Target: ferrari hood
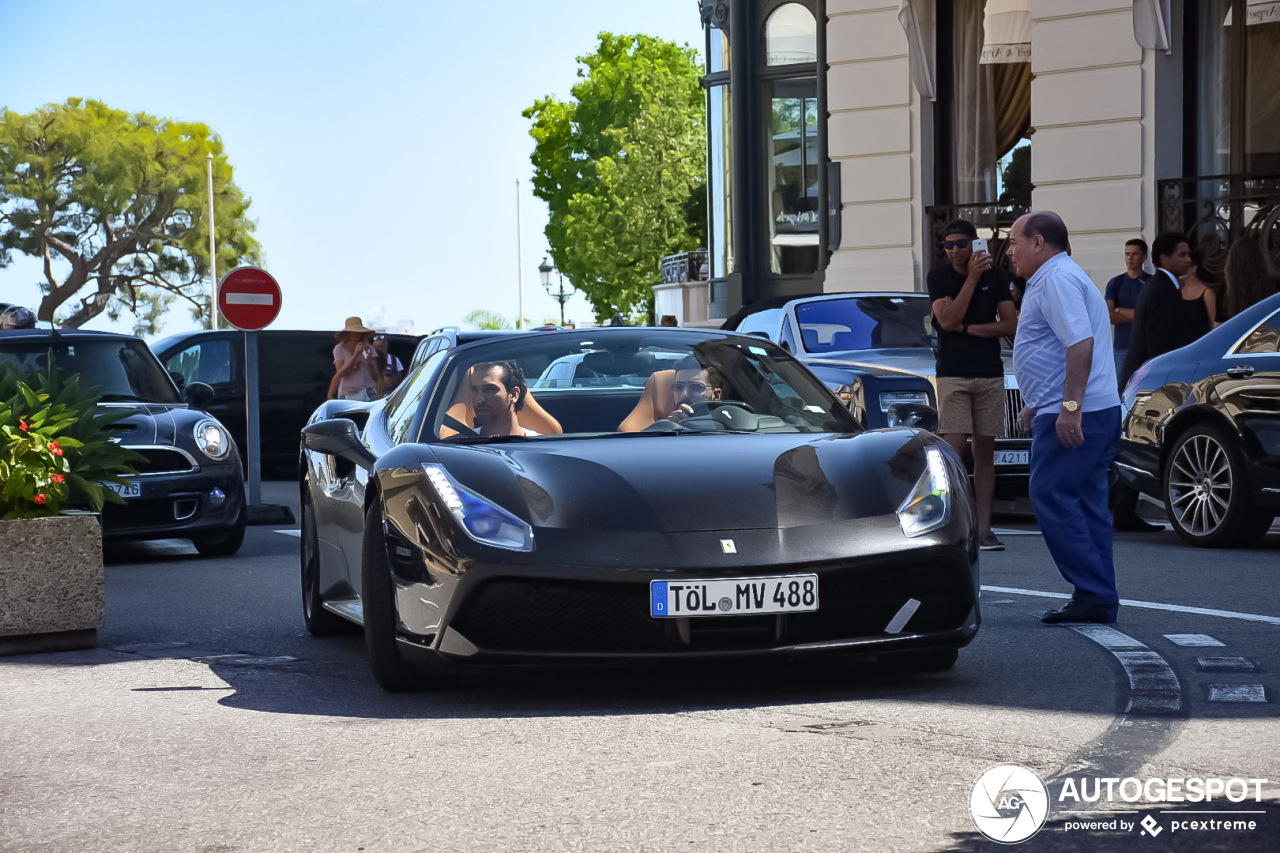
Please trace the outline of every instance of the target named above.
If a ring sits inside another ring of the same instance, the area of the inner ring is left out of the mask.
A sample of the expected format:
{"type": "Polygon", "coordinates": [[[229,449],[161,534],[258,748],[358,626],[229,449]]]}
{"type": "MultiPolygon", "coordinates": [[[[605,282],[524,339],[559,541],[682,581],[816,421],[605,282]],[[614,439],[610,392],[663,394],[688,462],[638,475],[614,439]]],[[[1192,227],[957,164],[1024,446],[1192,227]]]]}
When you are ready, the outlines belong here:
{"type": "Polygon", "coordinates": [[[853,435],[721,434],[644,435],[521,442],[497,445],[433,446],[437,458],[458,483],[528,520],[535,527],[577,529],[679,532],[798,527],[894,513],[925,468],[924,446],[912,430],[884,430],[853,435]]]}

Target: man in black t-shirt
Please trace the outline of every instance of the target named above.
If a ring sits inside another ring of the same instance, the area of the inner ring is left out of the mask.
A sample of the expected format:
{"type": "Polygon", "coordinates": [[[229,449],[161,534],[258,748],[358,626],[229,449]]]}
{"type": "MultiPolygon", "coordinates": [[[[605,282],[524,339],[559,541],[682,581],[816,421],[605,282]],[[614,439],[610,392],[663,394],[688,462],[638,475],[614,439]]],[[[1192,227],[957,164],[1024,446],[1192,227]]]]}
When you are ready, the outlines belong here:
{"type": "Polygon", "coordinates": [[[1003,433],[1005,414],[1004,369],[999,338],[1015,334],[1017,315],[1006,274],[995,267],[988,251],[973,252],[972,243],[978,237],[974,224],[960,218],[947,226],[944,247],[948,263],[929,272],[927,282],[938,339],[936,376],[939,406],[939,434],[962,455],[971,438],[974,464],[974,489],[980,532],[980,547],[984,550],[1004,550],[1004,545],[991,530],[991,514],[995,482],[994,437],[1003,433]]]}

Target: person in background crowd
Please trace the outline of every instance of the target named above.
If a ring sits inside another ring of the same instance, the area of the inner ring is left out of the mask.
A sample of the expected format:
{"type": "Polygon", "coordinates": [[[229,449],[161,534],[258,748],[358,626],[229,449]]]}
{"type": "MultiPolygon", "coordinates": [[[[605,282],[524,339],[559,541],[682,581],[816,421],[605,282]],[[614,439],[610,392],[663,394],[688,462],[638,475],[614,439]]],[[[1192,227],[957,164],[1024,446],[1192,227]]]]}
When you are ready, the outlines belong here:
{"type": "Polygon", "coordinates": [[[348,317],[343,329],[334,335],[338,342],[333,351],[335,377],[331,387],[331,394],[338,399],[365,401],[378,399],[377,388],[380,377],[375,352],[371,342],[374,331],[363,324],[359,316],[348,317]]]}
{"type": "Polygon", "coordinates": [[[388,351],[388,340],[385,333],[375,333],[372,344],[375,354],[379,376],[377,391],[379,398],[384,397],[397,387],[403,378],[404,366],[402,362],[388,351]]]}
{"type": "Polygon", "coordinates": [[[659,325],[663,327],[676,327],[679,325],[675,315],[665,314],[660,317],[659,325]]]}
{"type": "Polygon", "coordinates": [[[1135,309],[1130,346],[1118,378],[1119,388],[1123,389],[1132,375],[1145,362],[1157,356],[1189,344],[1197,338],[1188,319],[1190,313],[1184,305],[1179,290],[1181,277],[1187,274],[1191,266],[1190,249],[1185,236],[1177,232],[1166,232],[1157,236],[1152,245],[1152,253],[1157,271],[1144,288],[1135,309]]]}
{"type": "Polygon", "coordinates": [[[1186,274],[1181,277],[1179,290],[1183,300],[1183,306],[1187,313],[1187,322],[1194,341],[1214,327],[1217,314],[1217,294],[1207,279],[1204,268],[1205,254],[1202,249],[1198,248],[1191,252],[1191,265],[1186,274]]]}
{"type": "Polygon", "coordinates": [[[1280,281],[1268,260],[1258,240],[1252,237],[1244,237],[1233,243],[1228,251],[1224,271],[1224,320],[1235,316],[1254,304],[1280,291],[1280,281]]]}
{"type": "Polygon", "coordinates": [[[1004,368],[999,338],[1015,334],[1018,316],[1005,272],[993,266],[993,258],[985,251],[973,251],[972,244],[978,235],[974,224],[962,218],[946,225],[944,248],[947,263],[928,272],[927,287],[938,336],[936,377],[939,406],[939,433],[962,457],[972,440],[973,482],[979,528],[979,543],[982,550],[1004,550],[1004,543],[990,530],[995,481],[994,438],[1004,432],[1005,412],[1004,368]]]}
{"type": "Polygon", "coordinates": [[[0,330],[36,329],[36,315],[30,310],[21,306],[5,304],[5,308],[0,311],[0,330]]]}
{"type": "Polygon", "coordinates": [[[1134,238],[1126,241],[1124,251],[1126,271],[1112,278],[1106,285],[1105,297],[1114,331],[1114,355],[1117,372],[1121,371],[1129,346],[1134,310],[1144,288],[1151,276],[1143,270],[1148,257],[1148,246],[1144,239],[1134,238]]]}
{"type": "Polygon", "coordinates": [[[1011,232],[1007,251],[1016,273],[1028,279],[1014,347],[1014,367],[1026,403],[1018,418],[1032,430],[1030,498],[1046,544],[1062,576],[1073,588],[1072,598],[1062,608],[1045,613],[1043,623],[1082,622],[1115,623],[1119,606],[1113,558],[1113,540],[1108,502],[1109,469],[1119,447],[1121,410],[1112,354],[1110,316],[1102,294],[1083,270],[1067,255],[1068,231],[1060,216],[1050,211],[1035,211],[1018,218],[1011,232]]]}

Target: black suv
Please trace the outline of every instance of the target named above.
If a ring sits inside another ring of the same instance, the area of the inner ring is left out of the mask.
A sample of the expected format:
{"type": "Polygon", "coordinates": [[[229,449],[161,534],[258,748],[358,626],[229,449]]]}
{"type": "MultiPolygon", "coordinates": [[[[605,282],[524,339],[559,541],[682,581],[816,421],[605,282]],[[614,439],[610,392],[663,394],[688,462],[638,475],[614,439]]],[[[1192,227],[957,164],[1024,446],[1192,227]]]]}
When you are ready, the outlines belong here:
{"type": "MultiPolygon", "coordinates": [[[[333,331],[267,330],[258,332],[260,454],[263,474],[291,478],[295,476],[300,432],[310,414],[324,402],[334,372],[332,351],[336,343],[333,331]]],[[[153,349],[166,368],[186,383],[201,382],[212,386],[216,395],[206,409],[227,425],[239,447],[246,448],[245,380],[244,373],[244,333],[236,330],[207,330],[172,335],[154,344],[153,349]]],[[[388,350],[408,368],[418,339],[412,335],[389,334],[388,350]]]]}
{"type": "MultiPolygon", "coordinates": [[[[59,374],[79,374],[83,385],[99,388],[101,408],[130,411],[118,436],[121,445],[137,451],[146,459],[126,485],[106,484],[124,499],[124,504],[105,503],[102,513],[103,538],[138,540],[165,538],[189,538],[203,555],[228,555],[239,549],[245,533],[245,498],[240,457],[224,426],[208,414],[189,405],[154,355],[140,339],[126,335],[85,331],[52,331],[45,329],[0,331],[0,370],[7,364],[32,365],[43,368],[52,349],[59,374]]],[[[190,397],[208,399],[211,389],[194,383],[188,387],[190,397]]]]}

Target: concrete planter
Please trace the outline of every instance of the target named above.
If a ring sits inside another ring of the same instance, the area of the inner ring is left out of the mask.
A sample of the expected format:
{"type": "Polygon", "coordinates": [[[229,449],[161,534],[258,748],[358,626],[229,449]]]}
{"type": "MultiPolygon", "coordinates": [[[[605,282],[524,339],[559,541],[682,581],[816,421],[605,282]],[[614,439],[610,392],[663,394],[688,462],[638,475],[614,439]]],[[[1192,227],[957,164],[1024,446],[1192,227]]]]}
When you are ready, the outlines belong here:
{"type": "Polygon", "coordinates": [[[18,654],[97,647],[97,631],[104,621],[104,581],[101,532],[98,517],[91,515],[74,515],[0,521],[0,654],[18,654]]]}

